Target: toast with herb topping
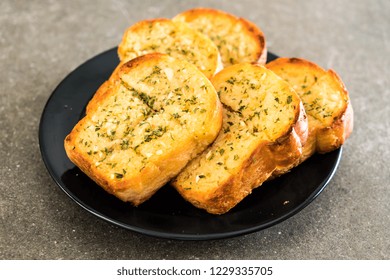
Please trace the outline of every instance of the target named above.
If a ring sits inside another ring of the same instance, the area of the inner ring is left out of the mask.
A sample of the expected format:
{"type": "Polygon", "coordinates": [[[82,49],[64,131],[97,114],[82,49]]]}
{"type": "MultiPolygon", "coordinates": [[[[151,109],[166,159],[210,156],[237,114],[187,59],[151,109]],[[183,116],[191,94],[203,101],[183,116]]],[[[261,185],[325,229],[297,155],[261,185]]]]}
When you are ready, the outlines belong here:
{"type": "Polygon", "coordinates": [[[205,74],[207,78],[211,78],[214,74],[222,68],[221,59],[217,47],[208,37],[180,22],[175,22],[169,19],[159,18],[161,19],[143,20],[133,25],[126,30],[124,34],[121,42],[118,47],[118,54],[121,61],[127,61],[143,54],[154,52],[164,53],[179,59],[187,60],[195,65],[205,74]]]}
{"type": "Polygon", "coordinates": [[[307,121],[303,106],[299,97],[289,84],[272,72],[264,67],[247,63],[243,63],[227,67],[215,75],[211,80],[219,95],[223,108],[223,123],[222,128],[217,138],[210,147],[189,163],[183,171],[172,181],[173,185],[183,197],[197,207],[201,208],[212,214],[222,214],[227,212],[265,181],[276,174],[283,173],[295,166],[302,153],[302,148],[307,136],[307,121]]]}
{"type": "Polygon", "coordinates": [[[253,23],[243,18],[239,18],[231,14],[216,9],[204,8],[197,8],[185,11],[172,18],[176,22],[185,22],[195,29],[210,37],[217,46],[221,55],[224,67],[238,63],[244,63],[242,62],[265,64],[267,56],[266,41],[263,32],[253,23]]]}
{"type": "Polygon", "coordinates": [[[304,161],[316,152],[320,153],[324,153],[332,151],[340,147],[350,135],[353,129],[353,110],[350,101],[347,89],[339,76],[332,70],[325,70],[314,63],[301,58],[279,58],[265,65],[267,68],[273,71],[282,78],[286,80],[296,91],[303,102],[305,110],[308,116],[308,123],[309,131],[307,143],[305,144],[301,161],[304,161]]]}
{"type": "Polygon", "coordinates": [[[122,200],[138,205],[149,198],[154,193],[182,170],[187,163],[206,148],[216,137],[222,125],[222,108],[217,94],[211,82],[191,63],[162,54],[153,53],[138,57],[122,65],[116,72],[116,78],[104,83],[100,89],[103,97],[99,102],[99,106],[90,107],[85,117],[78,122],[64,142],[66,152],[71,161],[93,180],[107,191],[122,200]]]}

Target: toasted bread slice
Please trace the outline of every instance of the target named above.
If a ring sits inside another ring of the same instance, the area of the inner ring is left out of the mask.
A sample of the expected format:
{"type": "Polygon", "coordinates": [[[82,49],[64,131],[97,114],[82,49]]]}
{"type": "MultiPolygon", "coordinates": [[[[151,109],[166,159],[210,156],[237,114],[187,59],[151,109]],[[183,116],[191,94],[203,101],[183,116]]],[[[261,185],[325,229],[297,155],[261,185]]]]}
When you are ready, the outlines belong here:
{"type": "Polygon", "coordinates": [[[222,214],[228,211],[271,176],[280,173],[284,173],[295,165],[301,156],[301,148],[307,136],[307,121],[303,106],[296,92],[284,81],[271,71],[261,66],[245,63],[234,65],[226,68],[213,77],[212,82],[220,97],[223,107],[223,126],[217,138],[209,148],[189,163],[183,171],[171,182],[183,197],[194,205],[214,214],[222,214]]]}
{"type": "Polygon", "coordinates": [[[185,22],[195,29],[209,36],[219,49],[224,67],[238,63],[246,62],[253,63],[265,64],[267,56],[266,41],[263,32],[253,23],[243,18],[239,18],[231,14],[219,10],[207,8],[197,8],[185,11],[172,18],[176,22],[185,22]]]}
{"type": "Polygon", "coordinates": [[[118,48],[118,54],[121,61],[124,62],[144,54],[154,52],[164,53],[179,59],[187,60],[195,65],[205,74],[207,78],[211,78],[214,74],[222,68],[221,59],[217,47],[208,37],[180,22],[175,22],[169,19],[154,19],[141,21],[128,28],[125,32],[118,48]]]}
{"type": "Polygon", "coordinates": [[[300,58],[279,58],[265,65],[267,68],[273,71],[292,85],[302,100],[309,120],[309,131],[308,140],[304,148],[304,152],[301,161],[303,161],[316,152],[321,153],[329,152],[338,148],[342,145],[352,132],[353,126],[353,111],[347,90],[339,76],[332,70],[325,70],[314,63],[300,58]]]}
{"type": "Polygon", "coordinates": [[[222,108],[213,85],[195,66],[186,61],[173,58],[167,55],[154,53],[142,56],[123,64],[117,71],[117,80],[107,82],[99,89],[104,91],[99,106],[91,107],[86,115],[74,128],[66,138],[64,143],[66,152],[71,161],[108,192],[137,206],[148,198],[171,179],[193,158],[205,149],[216,137],[222,125],[222,108]]]}

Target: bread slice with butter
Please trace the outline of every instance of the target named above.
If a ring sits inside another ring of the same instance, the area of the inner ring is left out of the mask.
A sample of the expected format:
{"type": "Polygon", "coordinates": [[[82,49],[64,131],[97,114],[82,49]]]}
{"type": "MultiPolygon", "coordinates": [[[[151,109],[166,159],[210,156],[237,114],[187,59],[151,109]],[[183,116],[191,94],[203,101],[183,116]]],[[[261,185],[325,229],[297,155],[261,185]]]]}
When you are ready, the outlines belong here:
{"type": "Polygon", "coordinates": [[[138,205],[147,199],[182,170],[188,162],[204,150],[217,136],[222,124],[222,108],[216,92],[212,84],[199,69],[187,61],[174,58],[167,55],[154,53],[138,57],[124,64],[117,70],[116,78],[107,82],[100,88],[103,94],[98,106],[91,107],[84,118],[79,121],[64,141],[66,152],[71,161],[93,180],[107,191],[122,200],[138,205]]]}
{"type": "Polygon", "coordinates": [[[260,28],[253,23],[243,18],[240,18],[226,12],[215,9],[207,8],[195,8],[183,12],[177,15],[172,19],[176,22],[184,22],[193,28],[201,32],[210,37],[217,46],[221,55],[224,67],[238,63],[244,62],[265,64],[267,56],[266,40],[264,35],[260,28]]]}
{"type": "Polygon", "coordinates": [[[222,128],[217,138],[210,147],[189,163],[183,171],[171,183],[184,198],[197,207],[204,209],[213,214],[221,214],[226,213],[265,181],[276,174],[283,173],[295,166],[302,153],[302,148],[307,136],[307,119],[300,99],[290,85],[265,67],[246,63],[229,66],[217,74],[211,80],[219,95],[223,108],[223,123],[222,128]]]}
{"type": "Polygon", "coordinates": [[[332,70],[325,70],[314,63],[301,58],[278,58],[265,66],[284,79],[296,90],[303,102],[308,118],[309,129],[308,140],[304,148],[304,152],[301,161],[303,161],[316,152],[320,153],[324,153],[332,151],[340,147],[350,135],[353,129],[353,110],[346,87],[339,76],[332,70]]]}

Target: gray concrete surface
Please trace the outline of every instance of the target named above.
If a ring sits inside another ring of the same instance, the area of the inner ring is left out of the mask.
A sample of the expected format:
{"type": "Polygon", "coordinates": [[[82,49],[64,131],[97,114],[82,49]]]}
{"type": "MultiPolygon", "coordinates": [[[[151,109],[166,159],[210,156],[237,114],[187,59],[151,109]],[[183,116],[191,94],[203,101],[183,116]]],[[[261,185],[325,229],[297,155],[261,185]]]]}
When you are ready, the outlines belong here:
{"type": "Polygon", "coordinates": [[[315,1],[191,1],[148,0],[138,1],[117,0],[113,1],[25,1],[2,0],[0,6],[0,259],[310,259],[390,259],[390,170],[389,166],[390,120],[390,40],[389,1],[349,1],[345,0],[315,1]],[[49,175],[41,159],[38,140],[38,128],[41,114],[47,100],[58,83],[71,71],[86,60],[118,44],[125,28],[141,19],[159,17],[171,17],[183,10],[198,6],[206,6],[219,8],[252,20],[262,28],[267,37],[269,50],[280,55],[305,57],[323,66],[335,69],[343,79],[349,90],[355,112],[355,130],[345,146],[340,166],[334,178],[322,194],[310,205],[292,218],[267,230],[231,239],[199,242],[174,241],[148,237],[116,227],[91,215],[74,203],[58,188],[49,175]]]}

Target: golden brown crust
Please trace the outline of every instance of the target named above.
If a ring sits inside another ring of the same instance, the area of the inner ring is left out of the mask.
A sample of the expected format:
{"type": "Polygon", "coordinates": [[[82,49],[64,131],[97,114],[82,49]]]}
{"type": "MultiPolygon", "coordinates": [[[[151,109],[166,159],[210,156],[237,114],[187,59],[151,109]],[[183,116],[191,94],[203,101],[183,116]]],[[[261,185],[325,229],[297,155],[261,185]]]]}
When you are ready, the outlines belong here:
{"type": "Polygon", "coordinates": [[[326,71],[314,63],[301,58],[279,58],[265,65],[267,68],[273,71],[292,85],[302,99],[308,116],[309,124],[309,131],[307,141],[303,148],[302,162],[316,152],[321,153],[326,153],[334,150],[340,147],[351,134],[353,127],[353,110],[351,105],[346,87],[335,71],[331,70],[326,71]]]}
{"type": "MultiPolygon", "coordinates": [[[[252,22],[244,18],[239,18],[239,21],[242,22],[242,25],[246,26],[249,33],[249,36],[252,37],[253,41],[257,42],[258,44],[258,48],[253,52],[257,55],[253,56],[258,59],[254,59],[251,63],[257,63],[261,65],[265,65],[267,58],[267,48],[265,36],[263,32],[261,31],[259,27],[252,22]]],[[[239,61],[242,62],[246,62],[244,61],[239,61]]]]}
{"type": "Polygon", "coordinates": [[[326,71],[322,68],[316,64],[312,62],[302,58],[298,58],[294,57],[290,58],[286,57],[280,57],[266,64],[266,67],[276,73],[280,76],[285,80],[290,83],[292,87],[296,90],[299,95],[303,95],[307,90],[307,88],[311,87],[321,76],[325,75],[326,71]]]}
{"type": "Polygon", "coordinates": [[[252,22],[244,18],[237,17],[221,10],[208,8],[195,8],[183,12],[175,16],[172,20],[176,21],[185,22],[194,28],[210,37],[217,46],[221,54],[224,67],[234,64],[246,62],[253,63],[265,64],[267,57],[267,50],[265,36],[261,29],[252,22]]]}
{"type": "Polygon", "coordinates": [[[209,80],[192,64],[161,54],[150,54],[136,58],[122,65],[113,77],[99,88],[100,98],[94,106],[90,106],[86,115],[73,129],[64,141],[65,150],[71,161],[100,186],[120,199],[138,205],[146,200],[171,179],[193,158],[207,147],[217,137],[222,121],[222,109],[216,92],[209,80]],[[137,86],[143,86],[144,90],[136,89],[137,86]],[[170,89],[169,100],[165,95],[170,89]],[[183,94],[187,99],[180,98],[183,94]]]}

